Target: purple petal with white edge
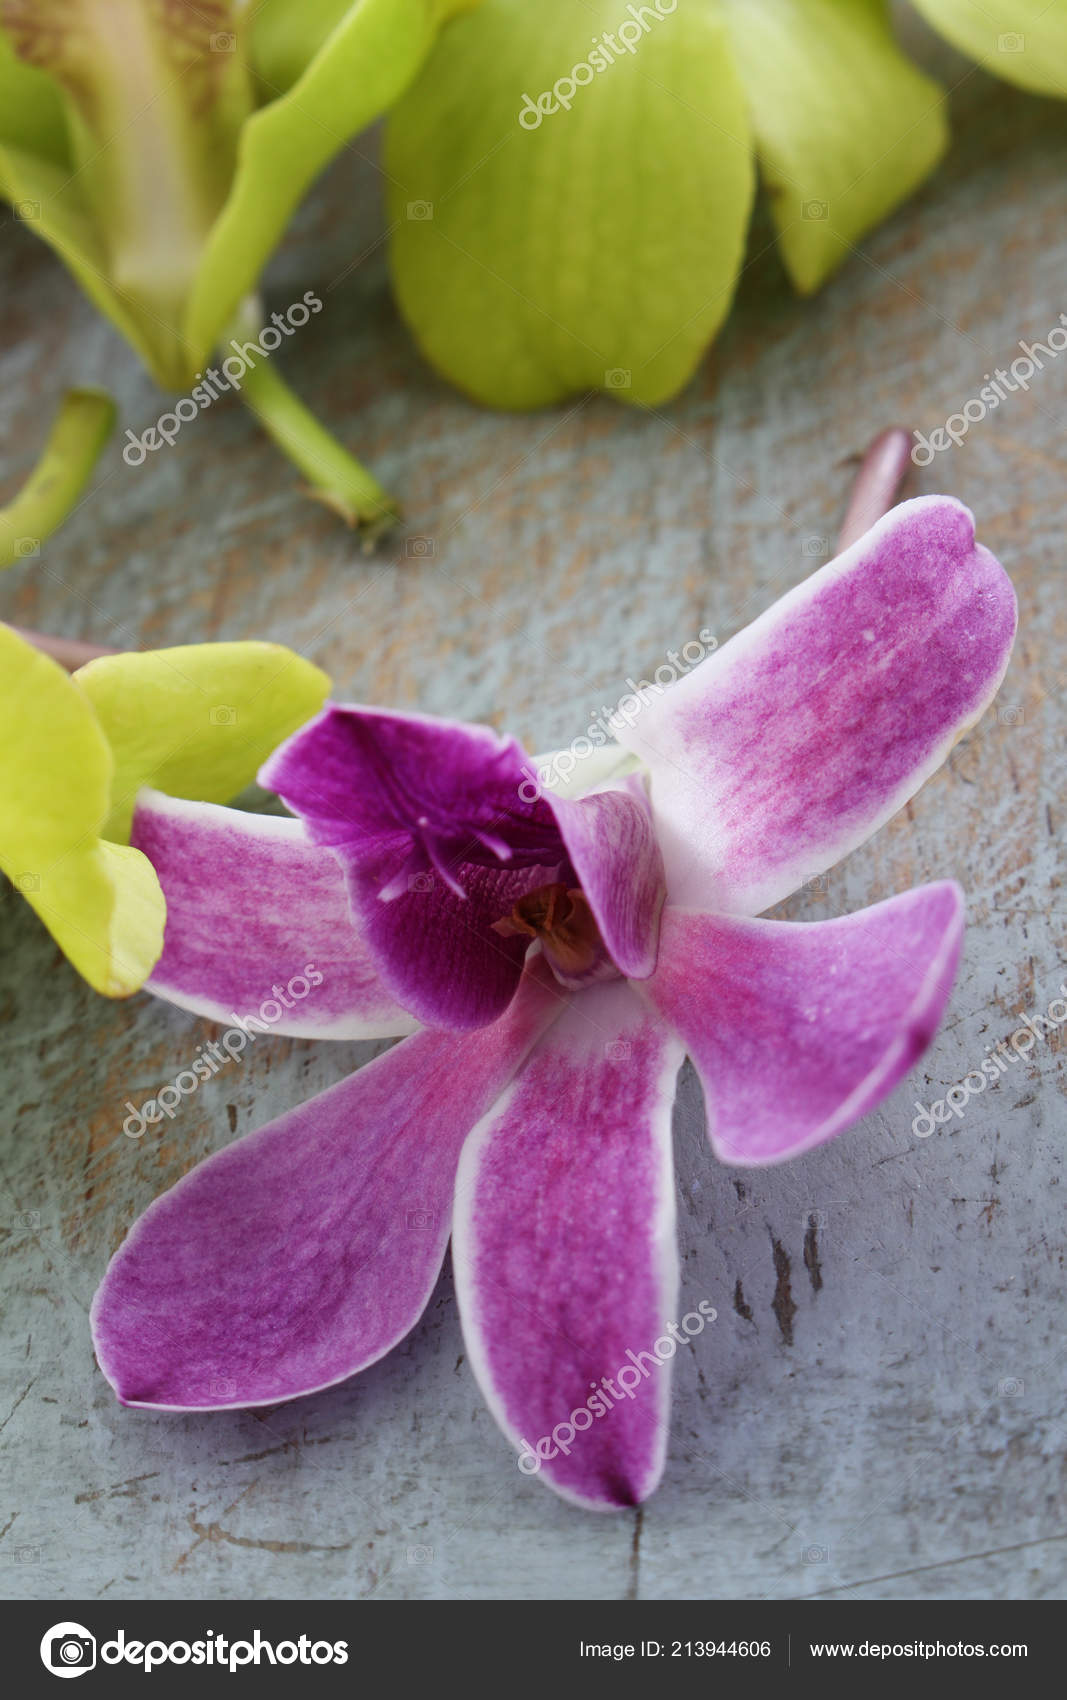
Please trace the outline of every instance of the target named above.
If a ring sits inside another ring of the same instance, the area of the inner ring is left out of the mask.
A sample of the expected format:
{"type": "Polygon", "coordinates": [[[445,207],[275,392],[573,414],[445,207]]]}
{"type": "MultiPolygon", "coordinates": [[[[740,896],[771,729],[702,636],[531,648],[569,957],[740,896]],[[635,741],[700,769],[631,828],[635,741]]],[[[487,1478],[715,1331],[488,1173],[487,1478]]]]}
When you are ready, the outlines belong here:
{"type": "Polygon", "coordinates": [[[542,1477],[567,1499],[602,1510],[636,1505],[654,1490],[663,1468],[668,1424],[670,1364],[677,1343],[665,1332],[676,1312],[677,1274],[670,1115],[682,1049],[625,982],[614,982],[582,993],[537,1045],[505,1095],[469,1136],[457,1177],[453,1262],[464,1334],[473,1371],[497,1421],[519,1452],[519,1468],[542,1477]]]}
{"type": "Polygon", "coordinates": [[[650,767],[653,814],[667,869],[671,903],[733,914],[759,914],[858,846],[906,803],[988,706],[1004,675],[1015,630],[1016,606],[1011,583],[993,555],[974,543],[973,515],[951,497],[931,496],[904,503],[661,696],[648,698],[633,726],[617,725],[618,737],[650,767]]]}
{"type": "Polygon", "coordinates": [[[418,1321],[437,1279],[449,1234],[456,1166],[464,1137],[505,1087],[528,1049],[561,1008],[560,993],[539,964],[500,1023],[467,1037],[421,1031],[326,1092],[204,1161],[147,1209],[113,1259],[92,1307],[93,1337],[100,1366],[124,1404],[169,1409],[202,1409],[275,1403],[336,1383],[382,1357],[418,1321]]]}
{"type": "Polygon", "coordinates": [[[388,1037],[412,1033],[417,1023],[386,990],[352,922],[343,876],[332,854],[312,843],[299,821],[177,799],[146,788],[139,793],[130,841],[149,858],[161,882],[167,905],[164,950],[146,989],[178,1006],[223,1023],[252,1020],[279,1034],[341,1039],[388,1037]]]}
{"type": "Polygon", "coordinates": [[[784,1161],[830,1139],[873,1109],[914,1065],[932,1039],[950,994],[960,954],[964,922],[963,894],[955,882],[940,882],[912,890],[847,917],[811,924],[718,916],[669,908],[664,911],[657,971],[641,992],[682,1039],[699,1073],[704,1090],[710,1139],[717,1155],[726,1163],[755,1166],[784,1161]]]}
{"type": "Polygon", "coordinates": [[[598,924],[605,947],[623,976],[644,980],[655,967],[659,917],[666,888],[662,857],[654,834],[644,782],[635,775],[616,786],[571,802],[548,798],[578,880],[598,924]]]}
{"type": "Polygon", "coordinates": [[[399,1001],[425,1023],[464,1030],[495,1020],[515,992],[529,940],[499,937],[492,929],[528,891],[555,879],[569,880],[572,872],[552,810],[536,794],[530,801],[527,757],[515,741],[502,739],[487,728],[354,706],[331,706],[278,749],[262,770],[259,778],[301,816],[315,842],[332,847],[345,872],[355,919],[384,980],[399,1001]]]}

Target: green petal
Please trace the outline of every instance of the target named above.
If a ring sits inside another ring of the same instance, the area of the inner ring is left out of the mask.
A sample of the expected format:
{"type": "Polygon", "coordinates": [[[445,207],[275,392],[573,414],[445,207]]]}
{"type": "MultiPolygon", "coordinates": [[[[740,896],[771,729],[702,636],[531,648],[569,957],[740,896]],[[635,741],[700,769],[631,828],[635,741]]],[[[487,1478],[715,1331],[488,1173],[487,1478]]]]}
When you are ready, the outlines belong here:
{"type": "Polygon", "coordinates": [[[762,168],[770,196],[785,264],[796,287],[804,293],[815,290],[848,255],[853,244],[917,187],[935,166],[948,140],[942,90],[904,57],[893,40],[885,0],[724,0],[737,62],[749,98],[762,168]]]}
{"type": "Polygon", "coordinates": [[[0,626],[0,706],[8,732],[0,746],[0,784],[5,798],[0,818],[0,866],[31,904],[77,970],[98,991],[109,996],[127,996],[142,985],[162,951],[165,904],[154,870],[140,851],[104,842],[99,835],[109,808],[112,759],[108,743],[86,698],[59,665],[27,644],[7,627],[0,626]]]}
{"type": "Polygon", "coordinates": [[[341,148],[393,102],[417,73],[442,23],[455,12],[467,9],[475,0],[360,0],[352,5],[290,89],[254,114],[242,128],[236,173],[229,198],[214,227],[191,296],[186,323],[186,338],[193,348],[209,350],[254,284],[310,183],[341,148]]]}
{"type": "Polygon", "coordinates": [[[118,329],[154,373],[160,328],[144,322],[135,305],[117,295],[108,277],[108,257],[101,237],[82,199],[79,180],[71,176],[70,168],[13,148],[0,149],[0,192],[12,203],[31,230],[50,245],[73,274],[91,301],[118,329]]]}
{"type": "Polygon", "coordinates": [[[211,802],[226,802],[248,785],[275,746],[320,710],[331,684],[326,674],[284,646],[256,641],[205,644],[104,656],[90,662],[74,673],[75,684],[90,702],[115,759],[111,812],[103,829],[105,838],[126,841],[138,788],[148,784],[170,794],[211,802]]]}
{"type": "Polygon", "coordinates": [[[8,34],[0,27],[0,148],[12,147],[69,167],[70,159],[66,122],[61,100],[53,84],[43,71],[18,59],[8,34]]]}
{"type": "Polygon", "coordinates": [[[917,7],[927,20],[957,47],[992,73],[1031,91],[1067,98],[1067,7],[1062,0],[914,0],[917,7]]]}
{"type": "Polygon", "coordinates": [[[251,20],[250,60],[264,104],[288,90],[305,71],[332,31],[352,8],[352,0],[260,0],[251,20]]]}
{"type": "Polygon", "coordinates": [[[633,50],[601,45],[635,21],[616,0],[491,0],[444,34],[423,74],[389,119],[386,159],[393,230],[392,261],[399,302],[426,354],[447,376],[483,403],[533,408],[586,388],[605,388],[622,398],[652,405],[673,393],[687,379],[728,310],[739,268],[754,185],[750,127],[722,21],[713,5],[684,3],[658,18],[652,8],[633,50]],[[537,112],[539,96],[571,98],[566,81],[573,66],[580,72],[569,109],[537,112]]]}

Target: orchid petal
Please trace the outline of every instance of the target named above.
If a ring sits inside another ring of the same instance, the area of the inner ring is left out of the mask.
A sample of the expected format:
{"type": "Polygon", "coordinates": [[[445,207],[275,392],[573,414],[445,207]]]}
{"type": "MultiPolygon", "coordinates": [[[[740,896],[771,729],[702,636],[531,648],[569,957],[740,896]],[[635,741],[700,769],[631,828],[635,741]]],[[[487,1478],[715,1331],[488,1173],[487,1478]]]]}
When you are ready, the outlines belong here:
{"type": "Polygon", "coordinates": [[[147,320],[128,297],[115,291],[108,277],[109,256],[102,236],[71,175],[71,166],[13,147],[0,148],[0,193],[14,206],[33,208],[32,227],[35,234],[52,247],[98,310],[116,326],[154,375],[163,381],[169,380],[171,363],[176,357],[169,328],[147,320]]]}
{"type": "Polygon", "coordinates": [[[653,1491],[662,1471],[667,1437],[669,1366],[653,1350],[674,1314],[677,1280],[670,1132],[672,1101],[682,1051],[627,985],[617,982],[582,993],[539,1043],[505,1095],[469,1136],[457,1179],[453,1258],[463,1328],[472,1368],[497,1422],[520,1452],[520,1469],[541,1471],[551,1486],[570,1500],[601,1510],[637,1504],[653,1491]],[[630,1391],[594,1392],[604,1378],[635,1383],[630,1391]],[[571,1419],[579,1410],[590,1418],[582,1427],[571,1419]],[[571,1425],[571,1442],[560,1436],[560,1424],[571,1425]]]}
{"type": "Polygon", "coordinates": [[[784,262],[798,290],[812,292],[849,255],[858,239],[883,219],[931,173],[948,141],[944,91],[906,58],[895,42],[885,0],[727,0],[725,14],[738,70],[749,100],[758,150],[784,262]]]}
{"type": "Polygon", "coordinates": [[[1006,670],[1015,628],[1015,596],[996,558],[974,542],[973,515],[954,499],[930,495],[898,506],[846,551],[785,596],[744,631],[661,695],[646,698],[633,726],[618,725],[618,738],[643,758],[651,773],[651,799],[673,904],[727,913],[758,914],[856,848],[905,804],[989,705],[1006,670]]]}
{"type": "Polygon", "coordinates": [[[964,920],[963,892],[951,881],[914,889],[845,918],[805,924],[725,917],[669,908],[664,914],[657,971],[641,991],[684,1042],[703,1082],[710,1140],[723,1162],[754,1166],[782,1161],[831,1139],[873,1109],[906,1074],[930,1042],[949,998],[961,948],[964,920]]]}
{"type": "Polygon", "coordinates": [[[224,1024],[243,1021],[272,1004],[270,1031],[304,1037],[359,1039],[398,1036],[412,1031],[416,1023],[386,992],[351,921],[342,873],[333,855],[311,843],[299,821],[179,800],[146,789],[140,795],[133,823],[132,840],[154,867],[167,901],[167,917],[163,953],[147,986],[156,996],[224,1024]],[[299,996],[294,981],[304,982],[299,996]]]}
{"type": "MultiPolygon", "coordinates": [[[[181,321],[208,235],[229,192],[242,122],[250,111],[251,85],[236,34],[237,9],[230,0],[218,0],[210,7],[159,5],[122,6],[120,28],[110,5],[68,5],[65,0],[38,0],[31,6],[7,2],[0,11],[17,54],[50,74],[66,113],[73,168],[54,178],[35,225],[88,288],[86,273],[95,274],[94,300],[137,345],[160,383],[185,389],[209,348],[187,346],[181,321]]],[[[32,161],[14,153],[24,179],[32,161]]],[[[46,191],[49,179],[38,172],[33,181],[46,191]]]]}
{"type": "Polygon", "coordinates": [[[112,1261],[92,1308],[94,1342],[101,1367],[124,1403],[159,1408],[198,1409],[275,1403],[339,1382],[380,1358],[416,1324],[436,1282],[447,1242],[456,1165],[463,1138],[507,1083],[525,1053],[561,1005],[541,966],[499,1024],[468,1037],[420,1032],[315,1099],[222,1150],[186,1175],[142,1216],[112,1261]]]}
{"type": "Polygon", "coordinates": [[[4,626],[0,626],[0,700],[9,732],[0,746],[0,787],[6,800],[0,827],[0,866],[30,903],[79,973],[99,992],[112,997],[131,995],[144,981],[162,949],[165,905],[152,865],[136,850],[106,842],[100,835],[108,811],[113,762],[108,743],[90,705],[62,667],[4,626]]]}
{"type": "Polygon", "coordinates": [[[69,171],[71,164],[66,120],[61,100],[54,84],[44,71],[19,57],[8,34],[0,23],[0,149],[10,148],[47,159],[69,171]]]}
{"type": "MultiPolygon", "coordinates": [[[[308,187],[334,156],[398,98],[419,71],[442,25],[455,13],[467,9],[475,0],[352,0],[325,36],[323,10],[317,3],[310,30],[316,50],[284,93],[266,86],[268,101],[243,124],[229,197],[211,229],[186,307],[185,334],[190,347],[206,352],[257,280],[308,187]]],[[[270,73],[273,49],[269,20],[251,22],[252,68],[270,73]]]]}
{"type": "Polygon", "coordinates": [[[655,967],[659,916],[665,890],[663,863],[653,830],[643,782],[635,776],[616,789],[609,789],[572,802],[549,799],[581,888],[595,916],[605,948],[624,977],[645,979],[655,967]]]}
{"type": "Polygon", "coordinates": [[[513,740],[500,739],[487,728],[333,704],[273,755],[259,775],[304,821],[314,842],[332,847],[344,869],[355,919],[384,981],[404,1007],[426,1023],[459,1029],[482,1025],[500,1014],[517,987],[529,938],[503,938],[492,929],[527,891],[555,877],[566,854],[550,807],[541,800],[524,801],[524,753],[513,740]]]}
{"type": "Polygon", "coordinates": [[[931,25],[987,71],[1034,92],[1067,98],[1067,12],[1060,0],[974,0],[914,0],[917,8],[931,25]]]}
{"type": "Polygon", "coordinates": [[[530,767],[542,789],[551,798],[573,799],[632,775],[639,768],[638,758],[615,742],[607,742],[600,746],[594,746],[579,758],[571,749],[553,751],[531,758],[530,767]]]}
{"type": "Polygon", "coordinates": [[[399,305],[424,352],[439,371],[482,404],[530,409],[594,387],[638,406],[660,403],[687,382],[729,309],[743,255],[755,176],[747,108],[720,7],[706,2],[629,7],[617,0],[489,0],[443,34],[421,74],[390,114],[385,143],[394,285],[399,305]]]}
{"type": "Polygon", "coordinates": [[[330,687],[329,676],[284,645],[262,642],[215,642],[149,651],[103,655],[77,670],[74,680],[90,700],[113,750],[116,765],[112,789],[112,810],[104,835],[126,841],[137,793],[142,784],[209,802],[226,802],[250,784],[267,754],[320,709],[330,687]]]}

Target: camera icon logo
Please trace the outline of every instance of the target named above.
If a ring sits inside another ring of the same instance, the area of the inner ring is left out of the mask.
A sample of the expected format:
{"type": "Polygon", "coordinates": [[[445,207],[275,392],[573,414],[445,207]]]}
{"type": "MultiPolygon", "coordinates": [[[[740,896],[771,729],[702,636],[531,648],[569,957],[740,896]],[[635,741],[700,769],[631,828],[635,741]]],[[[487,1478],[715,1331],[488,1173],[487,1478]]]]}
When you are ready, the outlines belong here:
{"type": "Polygon", "coordinates": [[[230,705],[219,704],[212,707],[209,711],[209,721],[213,726],[225,727],[237,724],[238,720],[238,712],[236,708],[230,705]]]}
{"type": "Polygon", "coordinates": [[[1021,53],[1025,51],[1025,36],[1018,32],[1005,32],[997,36],[997,49],[1003,53],[1021,53]]]}
{"type": "Polygon", "coordinates": [[[829,203],[821,200],[810,200],[803,203],[802,210],[802,217],[807,220],[827,220],[829,213],[829,203]]]}
{"type": "Polygon", "coordinates": [[[62,1678],[78,1677],[96,1666],[96,1639],[84,1626],[71,1622],[63,1622],[50,1628],[42,1638],[40,1651],[43,1665],[55,1675],[62,1678]]]}
{"type": "Polygon", "coordinates": [[[407,216],[408,220],[421,222],[432,221],[434,216],[433,203],[423,200],[416,200],[407,203],[407,216]]]}
{"type": "Polygon", "coordinates": [[[422,1207],[416,1207],[406,1211],[406,1221],[408,1229],[435,1229],[437,1225],[437,1215],[435,1211],[422,1207]]]}
{"type": "Polygon", "coordinates": [[[604,389],[611,391],[626,391],[632,387],[632,374],[629,369],[613,368],[605,371],[604,380],[604,389]]]}

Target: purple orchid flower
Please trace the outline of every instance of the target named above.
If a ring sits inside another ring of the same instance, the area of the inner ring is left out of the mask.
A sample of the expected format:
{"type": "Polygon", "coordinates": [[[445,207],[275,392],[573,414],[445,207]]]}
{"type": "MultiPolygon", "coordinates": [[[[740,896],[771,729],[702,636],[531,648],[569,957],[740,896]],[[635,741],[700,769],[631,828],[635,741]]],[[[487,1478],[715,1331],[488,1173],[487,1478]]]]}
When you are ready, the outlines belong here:
{"type": "Polygon", "coordinates": [[[956,500],[929,496],[900,506],[691,673],[643,703],[633,725],[618,728],[635,768],[580,795],[539,794],[520,745],[479,727],[358,707],[330,707],[275,752],[261,776],[298,818],[269,818],[142,793],[132,840],[154,863],[167,898],[166,944],[151,989],[178,1005],[224,1021],[274,987],[278,1032],[329,1037],[411,1036],[335,1087],[204,1161],[147,1210],[111,1263],[93,1310],[97,1358],[123,1403],[167,1410],[274,1404],[339,1382],[382,1357],[414,1326],[432,1294],[451,1232],[457,1295],[471,1365],[494,1415],[525,1463],[568,1499],[600,1509],[636,1505],[656,1487],[666,1455],[670,1342],[679,1331],[670,1130],[675,1077],[687,1052],[703,1084],[711,1145],[726,1163],[760,1166],[797,1156],[849,1127],[888,1094],[930,1042],[950,993],[963,936],[963,895],[952,881],[922,886],[845,918],[800,925],[752,918],[854,849],[901,808],[991,702],[1007,665],[1017,617],[1011,584],[956,500]],[[285,999],[278,981],[310,961],[323,981],[313,997],[285,999]]]}

